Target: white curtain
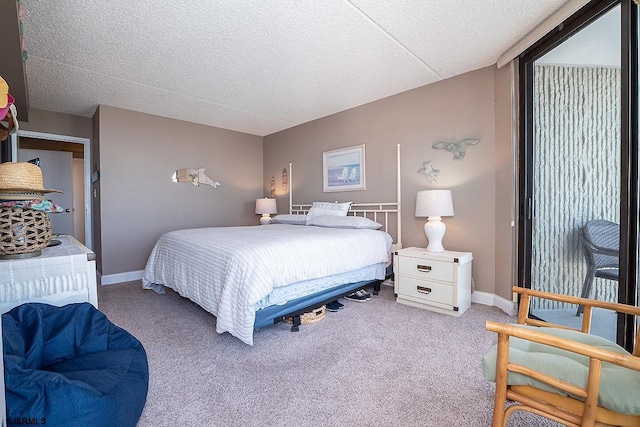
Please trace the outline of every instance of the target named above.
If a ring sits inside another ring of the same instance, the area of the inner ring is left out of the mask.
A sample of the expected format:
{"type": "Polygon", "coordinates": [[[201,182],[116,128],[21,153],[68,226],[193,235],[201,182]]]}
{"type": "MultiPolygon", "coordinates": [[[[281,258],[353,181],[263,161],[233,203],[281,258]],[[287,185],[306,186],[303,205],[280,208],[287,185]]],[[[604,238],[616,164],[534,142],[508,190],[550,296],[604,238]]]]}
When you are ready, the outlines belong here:
{"type": "MultiPolygon", "coordinates": [[[[619,223],[620,187],[620,68],[540,65],[535,67],[534,99],[534,205],[532,287],[536,289],[579,296],[585,276],[586,267],[579,239],[579,228],[590,219],[604,219],[619,223]]],[[[617,299],[617,286],[614,282],[596,279],[591,297],[612,302],[617,299]]],[[[547,306],[533,308],[560,308],[550,302],[547,306]]]]}

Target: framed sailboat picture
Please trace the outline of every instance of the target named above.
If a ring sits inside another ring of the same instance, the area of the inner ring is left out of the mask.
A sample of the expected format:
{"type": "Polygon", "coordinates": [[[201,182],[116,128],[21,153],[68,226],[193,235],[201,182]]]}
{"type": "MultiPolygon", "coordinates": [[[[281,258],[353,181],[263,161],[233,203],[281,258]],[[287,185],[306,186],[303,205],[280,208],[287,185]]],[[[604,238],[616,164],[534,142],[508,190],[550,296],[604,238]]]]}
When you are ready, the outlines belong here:
{"type": "Polygon", "coordinates": [[[351,191],[366,190],[365,177],[365,144],[323,152],[323,186],[324,192],[351,191]]]}

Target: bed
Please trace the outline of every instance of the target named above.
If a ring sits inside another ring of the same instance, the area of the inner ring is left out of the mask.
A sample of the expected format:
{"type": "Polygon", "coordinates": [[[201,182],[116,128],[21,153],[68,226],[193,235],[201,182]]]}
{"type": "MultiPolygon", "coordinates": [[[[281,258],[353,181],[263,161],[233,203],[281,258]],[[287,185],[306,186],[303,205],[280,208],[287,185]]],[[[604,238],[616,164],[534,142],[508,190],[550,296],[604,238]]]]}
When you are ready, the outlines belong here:
{"type": "MultiPolygon", "coordinates": [[[[216,329],[218,333],[228,332],[247,344],[253,345],[253,331],[289,318],[293,319],[292,331],[299,330],[300,315],[362,288],[373,286],[376,295],[382,281],[391,274],[390,263],[392,250],[402,246],[397,238],[395,244],[390,234],[390,219],[394,218],[395,232],[400,235],[400,201],[352,204],[348,203],[317,202],[312,204],[293,204],[291,189],[289,195],[289,214],[276,216],[272,224],[236,227],[217,227],[171,231],[162,235],[152,250],[143,275],[142,286],[162,294],[167,286],[216,316],[216,329]]],[[[289,178],[291,186],[292,172],[290,163],[289,178]]]]}

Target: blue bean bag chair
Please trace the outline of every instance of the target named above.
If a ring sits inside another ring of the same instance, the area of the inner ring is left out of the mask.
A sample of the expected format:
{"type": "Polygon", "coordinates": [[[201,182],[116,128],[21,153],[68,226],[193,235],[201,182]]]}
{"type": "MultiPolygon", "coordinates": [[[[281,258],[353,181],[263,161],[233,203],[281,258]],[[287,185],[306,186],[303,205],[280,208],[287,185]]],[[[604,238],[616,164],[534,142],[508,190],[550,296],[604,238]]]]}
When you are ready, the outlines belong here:
{"type": "Polygon", "coordinates": [[[136,427],[145,403],[148,389],[148,365],[146,353],[141,343],[129,333],[110,322],[104,314],[88,303],[72,304],[60,307],[37,303],[28,303],[19,306],[2,315],[6,400],[8,425],[26,418],[51,426],[136,427]]]}

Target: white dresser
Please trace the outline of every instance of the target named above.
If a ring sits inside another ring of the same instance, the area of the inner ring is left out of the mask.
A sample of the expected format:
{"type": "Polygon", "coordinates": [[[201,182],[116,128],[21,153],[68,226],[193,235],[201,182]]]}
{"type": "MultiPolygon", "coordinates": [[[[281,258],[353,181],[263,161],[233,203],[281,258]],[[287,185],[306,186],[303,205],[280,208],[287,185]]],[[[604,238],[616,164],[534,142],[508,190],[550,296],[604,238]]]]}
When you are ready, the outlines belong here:
{"type": "Polygon", "coordinates": [[[95,254],[71,236],[61,235],[56,238],[62,244],[42,249],[42,255],[36,257],[21,259],[0,260],[0,313],[4,313],[25,302],[41,302],[59,306],[71,303],[89,302],[97,308],[97,284],[95,258],[95,254]]]}
{"type": "Polygon", "coordinates": [[[459,316],[471,306],[471,280],[472,254],[468,252],[445,251],[440,253],[432,253],[423,248],[410,247],[395,252],[394,259],[394,273],[395,277],[394,286],[397,302],[455,316],[459,316]]]}

